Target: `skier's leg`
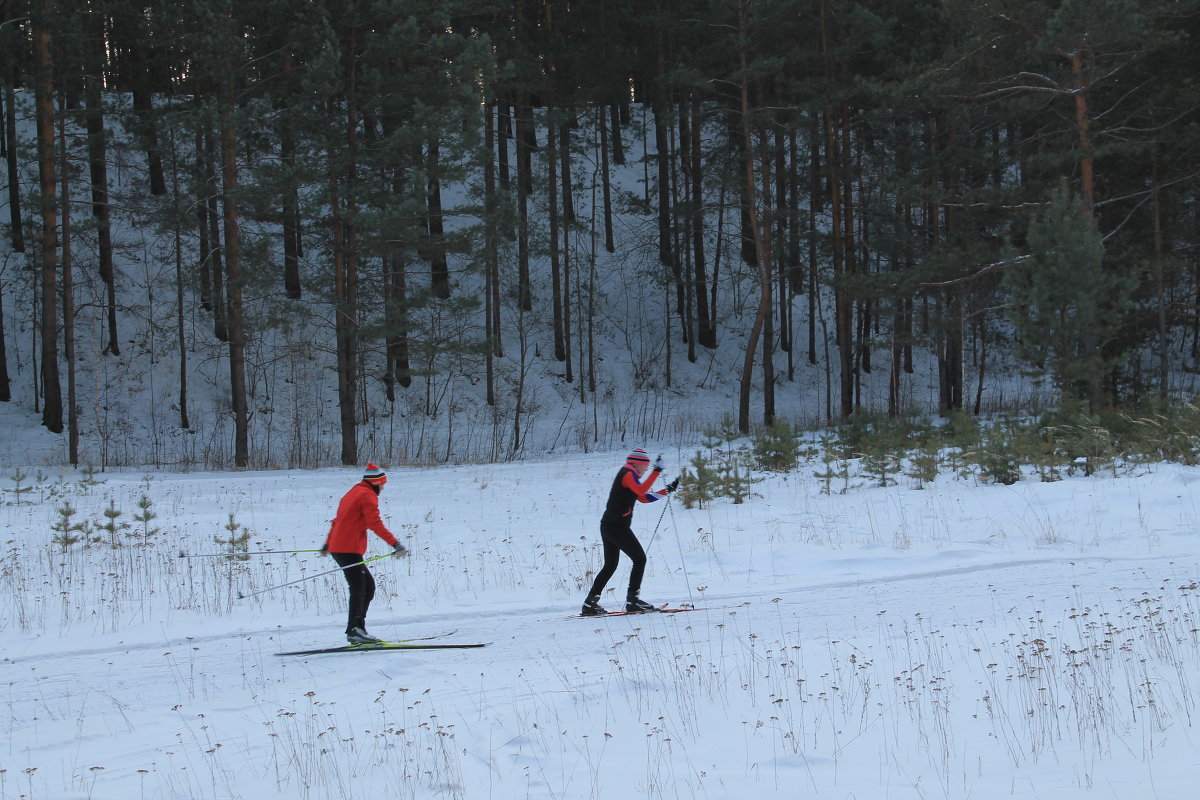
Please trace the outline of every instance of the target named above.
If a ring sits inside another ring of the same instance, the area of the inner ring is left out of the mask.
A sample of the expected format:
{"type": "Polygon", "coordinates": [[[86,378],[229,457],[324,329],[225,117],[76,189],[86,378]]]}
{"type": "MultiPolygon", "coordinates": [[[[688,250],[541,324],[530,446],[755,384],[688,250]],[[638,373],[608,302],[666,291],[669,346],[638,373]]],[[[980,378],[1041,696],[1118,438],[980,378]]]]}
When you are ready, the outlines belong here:
{"type": "Polygon", "coordinates": [[[622,551],[629,557],[632,563],[627,599],[636,599],[639,594],[647,561],[647,557],[643,548],[635,535],[629,530],[628,537],[622,547],[622,551]]]}
{"type": "Polygon", "coordinates": [[[620,548],[616,543],[612,542],[608,536],[602,534],[604,562],[601,568],[597,573],[588,596],[597,600],[616,570],[619,562],[620,548]]]}
{"type": "Polygon", "coordinates": [[[374,586],[370,574],[361,563],[363,555],[354,553],[330,553],[336,562],[343,567],[343,573],[347,582],[349,592],[347,634],[355,627],[365,627],[366,605],[370,603],[368,598],[364,601],[368,592],[367,581],[370,580],[370,591],[373,595],[374,586]]]}
{"type": "Polygon", "coordinates": [[[360,605],[359,627],[365,628],[365,620],[368,609],[375,595],[376,585],[372,574],[366,566],[362,564],[361,568],[363,585],[362,585],[360,605]]]}

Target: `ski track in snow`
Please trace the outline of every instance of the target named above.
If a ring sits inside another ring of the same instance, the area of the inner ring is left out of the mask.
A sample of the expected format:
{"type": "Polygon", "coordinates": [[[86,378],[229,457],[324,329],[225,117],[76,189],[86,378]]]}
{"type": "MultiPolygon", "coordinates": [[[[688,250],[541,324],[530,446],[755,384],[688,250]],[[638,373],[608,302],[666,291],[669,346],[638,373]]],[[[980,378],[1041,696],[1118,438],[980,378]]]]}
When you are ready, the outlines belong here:
{"type": "MultiPolygon", "coordinates": [[[[1179,553],[1171,555],[1149,556],[1060,556],[1037,559],[1021,559],[860,579],[833,581],[810,585],[735,593],[706,593],[687,614],[691,616],[701,612],[716,613],[745,608],[764,599],[782,606],[806,605],[809,601],[803,596],[840,589],[869,590],[872,585],[897,584],[1034,567],[1050,567],[1080,564],[1098,565],[1147,563],[1152,564],[1189,559],[1190,554],[1179,553]],[[796,599],[786,599],[793,595],[802,596],[796,599]]],[[[150,642],[122,642],[112,646],[61,650],[0,658],[0,664],[20,664],[86,656],[110,656],[160,651],[237,641],[254,642],[311,641],[295,638],[303,634],[330,631],[331,625],[278,626],[267,629],[238,631],[150,642]]],[[[455,613],[421,614],[403,617],[399,622],[415,636],[429,636],[423,632],[430,624],[445,623],[460,625],[459,632],[477,627],[479,620],[493,620],[520,625],[529,618],[539,623],[574,619],[560,606],[540,606],[529,608],[481,608],[455,613]]],[[[650,615],[625,615],[606,618],[601,616],[590,620],[644,620],[650,615]]],[[[326,646],[314,641],[312,647],[326,646]]]]}

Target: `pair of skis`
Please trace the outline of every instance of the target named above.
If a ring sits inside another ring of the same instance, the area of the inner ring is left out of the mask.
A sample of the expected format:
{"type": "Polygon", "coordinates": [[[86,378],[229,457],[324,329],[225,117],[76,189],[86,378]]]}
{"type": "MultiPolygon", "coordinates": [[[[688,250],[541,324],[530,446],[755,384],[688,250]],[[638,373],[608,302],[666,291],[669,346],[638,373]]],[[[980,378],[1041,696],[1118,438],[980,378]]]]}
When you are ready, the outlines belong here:
{"type": "Polygon", "coordinates": [[[649,610],[643,611],[632,611],[620,610],[608,611],[602,614],[578,614],[572,615],[568,618],[574,619],[578,618],[589,619],[659,613],[670,614],[698,610],[691,606],[671,607],[665,604],[649,610]]]}
{"type": "Polygon", "coordinates": [[[351,652],[401,651],[407,650],[464,649],[482,648],[491,643],[438,643],[429,640],[439,639],[453,635],[456,631],[451,632],[432,636],[393,641],[384,641],[377,644],[353,644],[335,647],[283,652],[277,653],[278,656],[299,656],[351,652]]]}
{"type": "MultiPolygon", "coordinates": [[[[354,644],[335,647],[282,652],[276,654],[279,656],[301,656],[353,652],[364,652],[482,648],[491,643],[443,643],[430,641],[453,635],[456,631],[427,637],[393,641],[386,641],[376,644],[354,644]]],[[[664,604],[653,609],[645,611],[609,611],[602,614],[585,615],[581,614],[571,615],[568,619],[580,618],[591,619],[648,614],[670,614],[698,610],[691,606],[673,607],[664,604]]]]}

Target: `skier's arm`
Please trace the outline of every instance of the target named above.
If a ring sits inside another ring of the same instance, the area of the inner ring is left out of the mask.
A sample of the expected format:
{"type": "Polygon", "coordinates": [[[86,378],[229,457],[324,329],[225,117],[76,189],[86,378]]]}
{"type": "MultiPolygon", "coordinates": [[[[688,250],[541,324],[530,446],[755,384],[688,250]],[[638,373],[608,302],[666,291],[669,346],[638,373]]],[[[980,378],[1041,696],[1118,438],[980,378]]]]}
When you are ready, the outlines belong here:
{"type": "Polygon", "coordinates": [[[644,481],[639,482],[635,473],[631,469],[625,473],[622,481],[623,485],[635,494],[638,502],[649,503],[661,498],[655,495],[659,493],[651,493],[651,489],[657,478],[660,473],[656,470],[652,470],[644,481]]]}

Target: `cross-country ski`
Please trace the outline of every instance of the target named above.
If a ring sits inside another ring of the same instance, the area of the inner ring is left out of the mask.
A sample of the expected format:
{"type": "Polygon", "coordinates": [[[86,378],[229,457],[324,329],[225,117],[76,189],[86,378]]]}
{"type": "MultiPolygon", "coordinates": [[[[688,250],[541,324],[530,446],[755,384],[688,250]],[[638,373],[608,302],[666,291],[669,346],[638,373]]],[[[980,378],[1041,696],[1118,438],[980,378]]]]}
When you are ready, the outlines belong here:
{"type": "Polygon", "coordinates": [[[348,645],[316,649],[280,652],[275,655],[282,656],[298,656],[356,652],[365,652],[421,650],[464,649],[473,649],[487,647],[490,643],[425,643],[417,641],[406,642],[348,645]]]}

